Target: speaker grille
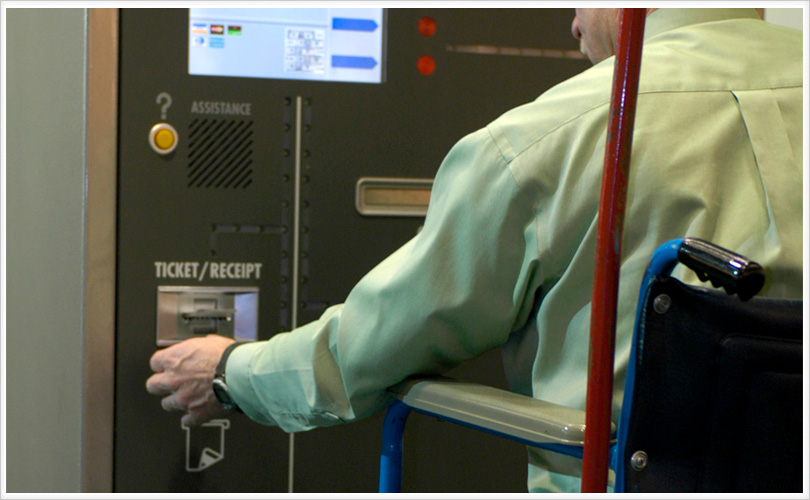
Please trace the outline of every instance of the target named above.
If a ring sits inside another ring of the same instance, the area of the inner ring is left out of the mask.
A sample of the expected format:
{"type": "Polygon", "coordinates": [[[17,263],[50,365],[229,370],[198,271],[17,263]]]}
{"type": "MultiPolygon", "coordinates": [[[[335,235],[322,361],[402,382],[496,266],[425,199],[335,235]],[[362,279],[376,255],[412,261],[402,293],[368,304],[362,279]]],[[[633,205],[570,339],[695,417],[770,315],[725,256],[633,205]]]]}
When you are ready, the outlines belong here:
{"type": "Polygon", "coordinates": [[[189,126],[187,187],[219,189],[229,189],[246,188],[252,183],[253,145],[253,121],[220,120],[214,119],[194,119],[189,126]]]}

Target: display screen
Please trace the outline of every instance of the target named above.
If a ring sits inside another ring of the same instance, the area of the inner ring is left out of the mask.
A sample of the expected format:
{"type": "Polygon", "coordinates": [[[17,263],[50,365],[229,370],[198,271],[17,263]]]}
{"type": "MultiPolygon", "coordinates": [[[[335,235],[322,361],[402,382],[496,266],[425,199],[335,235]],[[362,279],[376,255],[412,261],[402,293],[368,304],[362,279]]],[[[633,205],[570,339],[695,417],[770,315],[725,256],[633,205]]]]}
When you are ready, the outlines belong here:
{"type": "Polygon", "coordinates": [[[385,34],[384,9],[380,8],[191,8],[189,14],[189,74],[196,75],[349,82],[380,83],[384,82],[385,34]]]}

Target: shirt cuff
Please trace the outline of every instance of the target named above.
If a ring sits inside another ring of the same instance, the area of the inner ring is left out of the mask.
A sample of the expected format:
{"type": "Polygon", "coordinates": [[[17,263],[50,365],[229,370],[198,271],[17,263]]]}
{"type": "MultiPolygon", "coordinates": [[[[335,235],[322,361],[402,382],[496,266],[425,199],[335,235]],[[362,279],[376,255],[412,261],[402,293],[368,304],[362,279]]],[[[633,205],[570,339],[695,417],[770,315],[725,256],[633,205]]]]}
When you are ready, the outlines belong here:
{"type": "Polygon", "coordinates": [[[252,386],[250,378],[250,365],[254,354],[263,348],[266,342],[249,342],[234,348],[228,357],[225,369],[226,381],[232,397],[242,411],[253,420],[266,425],[278,425],[264,409],[252,386]]]}

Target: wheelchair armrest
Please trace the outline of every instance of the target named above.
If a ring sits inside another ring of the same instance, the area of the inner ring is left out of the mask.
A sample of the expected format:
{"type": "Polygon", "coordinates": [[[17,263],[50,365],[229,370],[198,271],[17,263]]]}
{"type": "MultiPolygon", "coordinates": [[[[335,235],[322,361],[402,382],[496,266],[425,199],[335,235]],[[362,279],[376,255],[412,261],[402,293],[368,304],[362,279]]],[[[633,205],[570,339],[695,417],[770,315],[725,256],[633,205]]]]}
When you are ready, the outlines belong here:
{"type": "MultiPolygon", "coordinates": [[[[405,404],[414,410],[491,432],[504,435],[529,444],[555,444],[571,446],[584,446],[585,412],[511,392],[478,384],[466,383],[443,377],[422,379],[409,379],[389,389],[405,404]]],[[[616,428],[612,423],[612,438],[615,438],[616,428]]]]}

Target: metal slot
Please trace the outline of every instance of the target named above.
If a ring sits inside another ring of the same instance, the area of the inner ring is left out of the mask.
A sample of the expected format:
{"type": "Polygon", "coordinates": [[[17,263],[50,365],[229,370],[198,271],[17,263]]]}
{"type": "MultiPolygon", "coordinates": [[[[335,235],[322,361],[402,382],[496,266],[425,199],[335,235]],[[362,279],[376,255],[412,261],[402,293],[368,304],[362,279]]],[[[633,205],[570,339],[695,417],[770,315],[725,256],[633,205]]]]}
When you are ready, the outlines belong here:
{"type": "Polygon", "coordinates": [[[181,286],[159,286],[158,291],[157,316],[157,346],[170,345],[187,339],[212,333],[244,341],[258,340],[258,287],[203,287],[181,286]]]}
{"type": "Polygon", "coordinates": [[[400,178],[376,178],[366,177],[358,179],[356,187],[356,209],[361,215],[373,216],[424,217],[427,212],[433,181],[432,179],[400,178]]]}
{"type": "Polygon", "coordinates": [[[197,319],[210,319],[230,322],[237,311],[234,307],[230,309],[202,309],[195,311],[192,313],[183,313],[182,316],[185,321],[189,321],[197,319]]]}

